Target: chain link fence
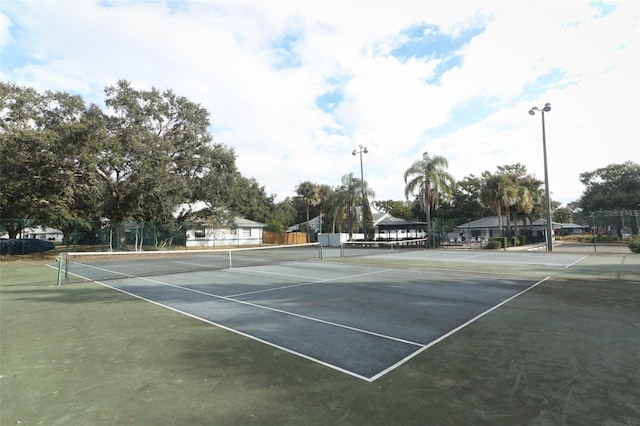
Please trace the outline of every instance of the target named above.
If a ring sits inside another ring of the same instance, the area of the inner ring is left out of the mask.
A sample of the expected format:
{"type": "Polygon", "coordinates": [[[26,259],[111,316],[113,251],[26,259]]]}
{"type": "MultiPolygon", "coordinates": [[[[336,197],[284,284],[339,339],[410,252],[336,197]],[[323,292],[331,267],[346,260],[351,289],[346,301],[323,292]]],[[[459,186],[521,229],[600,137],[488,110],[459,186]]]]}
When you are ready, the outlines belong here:
{"type": "MultiPolygon", "coordinates": [[[[171,221],[160,223],[131,221],[115,222],[107,220],[94,220],[84,219],[63,221],[45,218],[0,218],[0,254],[17,254],[32,251],[44,251],[42,247],[35,247],[32,241],[27,245],[25,240],[42,240],[53,243],[62,250],[71,251],[146,250],[178,250],[193,247],[215,247],[264,244],[262,231],[240,227],[220,226],[204,221],[183,222],[171,221]]],[[[400,229],[384,234],[377,231],[376,238],[384,239],[430,238],[429,247],[464,247],[471,248],[486,247],[490,241],[496,241],[491,246],[505,247],[544,243],[546,239],[545,220],[541,218],[533,219],[527,216],[479,217],[436,217],[431,218],[431,232],[425,232],[426,226],[421,229],[400,229]]],[[[588,213],[584,212],[574,216],[574,223],[568,224],[553,223],[554,236],[582,235],[587,239],[594,234],[600,237],[605,236],[612,238],[625,237],[637,232],[640,219],[640,210],[611,209],[588,213]]]]}
{"type": "Polygon", "coordinates": [[[194,229],[203,228],[203,224],[194,222],[173,222],[159,223],[128,221],[114,223],[107,220],[79,220],[62,222],[43,219],[16,219],[0,218],[0,238],[8,247],[10,241],[21,241],[34,239],[48,241],[69,251],[141,250],[185,249],[189,238],[196,239],[194,229]]]}

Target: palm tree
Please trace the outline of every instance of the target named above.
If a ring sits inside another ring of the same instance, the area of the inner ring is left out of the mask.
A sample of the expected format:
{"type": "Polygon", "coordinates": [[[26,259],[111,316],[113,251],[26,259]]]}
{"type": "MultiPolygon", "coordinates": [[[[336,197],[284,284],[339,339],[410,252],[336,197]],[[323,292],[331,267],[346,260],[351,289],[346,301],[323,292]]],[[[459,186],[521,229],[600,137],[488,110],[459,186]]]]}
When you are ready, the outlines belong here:
{"type": "Polygon", "coordinates": [[[317,185],[309,181],[304,181],[296,186],[295,190],[298,196],[302,198],[305,204],[306,209],[307,229],[307,243],[311,242],[310,241],[309,233],[310,223],[309,211],[310,207],[315,207],[320,201],[320,197],[317,185]]]}
{"type": "Polygon", "coordinates": [[[317,205],[320,209],[319,226],[319,233],[322,233],[323,217],[324,209],[327,204],[329,204],[333,194],[333,189],[328,185],[322,184],[318,186],[317,191],[319,201],[317,205]]]}
{"type": "Polygon", "coordinates": [[[486,206],[496,210],[498,221],[498,226],[500,230],[500,236],[503,237],[502,228],[502,205],[500,191],[500,179],[498,175],[493,175],[487,171],[482,174],[483,182],[480,194],[481,202],[486,206]]]}
{"type": "Polygon", "coordinates": [[[405,189],[405,196],[408,201],[411,195],[418,193],[419,201],[421,209],[426,215],[428,233],[430,239],[432,234],[431,217],[431,211],[436,209],[440,205],[441,197],[450,200],[455,190],[455,180],[452,175],[447,172],[448,162],[443,156],[430,156],[428,152],[424,152],[422,158],[414,162],[404,173],[405,189]]]}
{"type": "MultiPolygon", "coordinates": [[[[514,218],[514,227],[515,235],[518,236],[518,226],[517,221],[518,215],[522,215],[525,217],[529,215],[533,209],[534,205],[533,202],[533,198],[528,188],[520,183],[517,187],[517,199],[514,208],[513,212],[514,218]]],[[[526,230],[526,219],[523,224],[526,230]]]]}
{"type": "Polygon", "coordinates": [[[541,204],[543,198],[539,188],[544,183],[527,173],[525,165],[518,163],[512,165],[498,166],[496,173],[484,172],[482,176],[481,202],[487,206],[497,210],[501,234],[503,238],[502,211],[504,211],[507,218],[507,229],[511,232],[511,222],[513,218],[515,235],[518,235],[517,215],[525,215],[524,228],[528,218],[530,225],[532,216],[538,217],[538,210],[545,207],[541,204]]]}
{"type": "Polygon", "coordinates": [[[483,204],[496,210],[498,217],[498,224],[500,231],[500,236],[504,238],[503,227],[503,219],[502,212],[504,207],[509,217],[509,206],[515,202],[517,194],[513,185],[506,175],[498,173],[492,174],[485,171],[482,175],[484,181],[482,187],[480,196],[483,204]]]}
{"type": "Polygon", "coordinates": [[[356,207],[359,203],[362,207],[362,221],[368,220],[372,223],[367,227],[373,232],[373,227],[368,199],[369,197],[374,198],[375,194],[368,186],[367,182],[353,176],[353,172],[343,176],[341,180],[343,184],[334,190],[333,205],[333,210],[334,228],[338,219],[345,218],[350,241],[353,237],[353,229],[359,221],[356,207]],[[364,200],[361,199],[364,193],[364,200]]]}
{"type": "Polygon", "coordinates": [[[359,188],[358,179],[353,176],[353,172],[343,176],[341,180],[342,184],[340,188],[340,199],[339,199],[341,206],[346,213],[347,225],[349,236],[349,240],[351,240],[353,235],[353,229],[356,215],[355,212],[356,200],[359,188]]]}
{"type": "Polygon", "coordinates": [[[518,191],[517,187],[514,183],[508,176],[502,175],[500,182],[501,200],[505,209],[505,214],[507,221],[507,232],[509,237],[511,237],[511,206],[515,205],[518,199],[518,191]]]}
{"type": "Polygon", "coordinates": [[[523,181],[523,185],[527,188],[531,202],[531,210],[525,212],[529,221],[531,234],[533,237],[533,227],[532,222],[536,219],[544,216],[545,208],[544,199],[545,201],[544,190],[541,188],[544,182],[530,175],[528,175],[523,181]]]}
{"type": "Polygon", "coordinates": [[[505,203],[509,234],[511,233],[511,209],[513,206],[514,235],[518,236],[517,221],[517,215],[521,212],[527,214],[531,211],[532,207],[531,197],[528,189],[522,182],[529,177],[526,170],[526,166],[520,163],[517,163],[512,165],[498,166],[498,174],[503,175],[507,178],[508,182],[505,182],[503,189],[503,199],[505,203]]]}
{"type": "Polygon", "coordinates": [[[340,186],[335,188],[329,201],[331,210],[330,213],[332,221],[332,233],[336,233],[336,227],[341,234],[347,219],[347,202],[345,201],[347,198],[346,192],[344,186],[340,186]]]}

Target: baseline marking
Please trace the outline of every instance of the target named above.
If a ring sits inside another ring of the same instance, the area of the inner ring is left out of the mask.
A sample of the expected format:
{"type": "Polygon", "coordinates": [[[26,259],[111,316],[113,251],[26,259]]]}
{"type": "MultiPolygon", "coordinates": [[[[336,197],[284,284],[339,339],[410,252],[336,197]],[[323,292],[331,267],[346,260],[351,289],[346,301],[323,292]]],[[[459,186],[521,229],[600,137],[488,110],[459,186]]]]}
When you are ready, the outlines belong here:
{"type": "Polygon", "coordinates": [[[552,277],[548,276],[547,277],[539,281],[522,291],[508,298],[484,312],[480,313],[475,317],[457,327],[434,340],[425,345],[420,349],[401,360],[384,370],[370,378],[369,382],[372,382],[405,363],[416,356],[462,329],[466,327],[484,316],[512,300],[541,284],[552,277]]]}

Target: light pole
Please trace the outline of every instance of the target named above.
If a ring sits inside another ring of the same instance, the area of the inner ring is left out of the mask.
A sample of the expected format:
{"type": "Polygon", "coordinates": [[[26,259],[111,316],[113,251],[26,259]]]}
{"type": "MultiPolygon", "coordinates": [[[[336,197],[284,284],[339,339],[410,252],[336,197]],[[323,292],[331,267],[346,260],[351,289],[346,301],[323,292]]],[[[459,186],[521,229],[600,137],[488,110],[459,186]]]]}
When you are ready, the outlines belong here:
{"type": "Polygon", "coordinates": [[[552,252],[553,250],[553,232],[551,218],[549,183],[547,161],[545,126],[545,112],[549,112],[551,110],[550,103],[545,103],[544,108],[540,109],[537,107],[532,107],[529,112],[530,115],[535,115],[535,111],[540,111],[542,118],[542,134],[543,144],[544,166],[544,173],[545,177],[544,181],[545,185],[545,211],[546,209],[545,227],[547,251],[552,252]]]}
{"type": "Polygon", "coordinates": [[[365,209],[365,190],[363,174],[363,165],[362,154],[368,153],[368,149],[359,144],[359,150],[354,149],[351,154],[355,157],[358,153],[360,156],[361,182],[362,194],[362,212],[363,224],[364,234],[363,239],[366,240],[367,234],[366,226],[365,209]]]}

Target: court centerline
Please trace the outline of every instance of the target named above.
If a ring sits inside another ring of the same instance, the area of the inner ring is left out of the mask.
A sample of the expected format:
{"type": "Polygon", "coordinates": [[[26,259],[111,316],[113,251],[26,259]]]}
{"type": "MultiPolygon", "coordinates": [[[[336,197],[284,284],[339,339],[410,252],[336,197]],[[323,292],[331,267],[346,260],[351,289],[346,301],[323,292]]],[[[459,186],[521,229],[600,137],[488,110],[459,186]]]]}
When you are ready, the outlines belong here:
{"type": "MultiPolygon", "coordinates": [[[[376,271],[359,274],[344,276],[333,278],[319,279],[315,277],[301,277],[313,280],[309,282],[276,287],[229,295],[228,297],[236,297],[267,292],[310,285],[315,284],[334,281],[346,279],[356,278],[369,275],[381,274],[393,270],[391,269],[385,269],[376,271]]],[[[286,276],[290,276],[295,277],[295,275],[272,273],[275,275],[286,276]]]]}
{"type": "Polygon", "coordinates": [[[325,320],[291,312],[254,303],[240,300],[226,296],[218,295],[191,288],[169,283],[142,277],[137,277],[137,279],[159,284],[204,295],[211,297],[245,305],[278,313],[333,326],[386,339],[415,346],[422,347],[422,343],[416,342],[382,334],[325,320]]]}

